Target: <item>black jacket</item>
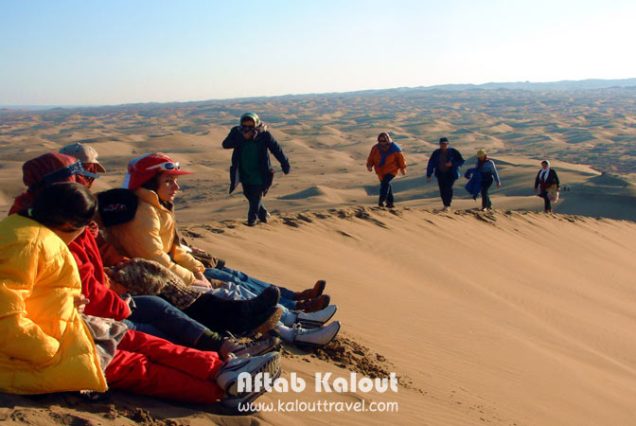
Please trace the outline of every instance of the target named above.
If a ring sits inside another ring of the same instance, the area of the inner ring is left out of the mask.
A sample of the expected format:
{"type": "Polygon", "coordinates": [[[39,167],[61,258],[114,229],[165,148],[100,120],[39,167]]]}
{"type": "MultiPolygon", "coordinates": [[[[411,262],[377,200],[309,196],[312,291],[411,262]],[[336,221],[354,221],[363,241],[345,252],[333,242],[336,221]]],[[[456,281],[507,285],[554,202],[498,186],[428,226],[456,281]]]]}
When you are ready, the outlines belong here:
{"type": "Polygon", "coordinates": [[[535,191],[541,184],[541,189],[544,189],[550,186],[556,184],[559,188],[560,182],[558,176],[555,170],[551,168],[548,174],[548,176],[545,182],[540,181],[540,175],[543,170],[540,170],[537,174],[535,181],[534,187],[535,191]]]}
{"type": "MultiPolygon", "coordinates": [[[[280,146],[269,131],[258,132],[255,140],[259,143],[260,172],[263,179],[264,185],[263,193],[266,194],[273,181],[274,171],[272,167],[269,153],[270,151],[279,162],[284,173],[288,174],[290,170],[290,165],[288,159],[283,152],[280,146]]],[[[238,126],[232,128],[228,135],[222,143],[223,149],[233,149],[230,171],[230,184],[229,193],[232,193],[240,181],[239,170],[239,161],[243,144],[246,140],[240,131],[238,126]]]]}

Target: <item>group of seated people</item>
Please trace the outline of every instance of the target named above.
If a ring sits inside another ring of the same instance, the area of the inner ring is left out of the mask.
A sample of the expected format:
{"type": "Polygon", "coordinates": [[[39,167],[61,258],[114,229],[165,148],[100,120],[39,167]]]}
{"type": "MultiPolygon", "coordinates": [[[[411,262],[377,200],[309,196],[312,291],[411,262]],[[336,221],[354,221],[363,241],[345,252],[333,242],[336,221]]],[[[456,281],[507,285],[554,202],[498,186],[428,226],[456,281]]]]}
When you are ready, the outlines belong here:
{"type": "Polygon", "coordinates": [[[263,392],[238,392],[238,374],[266,372],[273,378],[280,375],[280,341],[307,351],[327,344],[339,334],[340,322],[331,320],[337,309],[324,292],[326,284],[322,279],[300,293],[268,283],[227,267],[224,261],[208,256],[208,268],[199,259],[202,251],[183,245],[177,231],[173,202],[180,188],[177,178],[189,173],[164,153],[148,154],[130,161],[123,187],[95,195],[89,189],[104,170],[93,147],[77,143],[27,161],[23,166],[23,180],[28,189],[16,198],[7,218],[0,221],[0,392],[31,394],[77,391],[94,399],[109,388],[178,401],[206,404],[219,402],[235,409],[239,403],[252,401],[263,392]],[[116,216],[122,208],[127,214],[116,216]]]}

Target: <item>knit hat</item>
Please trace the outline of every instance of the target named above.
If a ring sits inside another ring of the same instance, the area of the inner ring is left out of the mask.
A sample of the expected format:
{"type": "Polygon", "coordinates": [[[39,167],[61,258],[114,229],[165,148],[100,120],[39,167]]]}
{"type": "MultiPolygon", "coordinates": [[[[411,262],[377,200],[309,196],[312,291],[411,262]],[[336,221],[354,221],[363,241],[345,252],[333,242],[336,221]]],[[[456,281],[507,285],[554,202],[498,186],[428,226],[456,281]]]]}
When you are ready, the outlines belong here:
{"type": "Polygon", "coordinates": [[[245,112],[240,118],[240,123],[239,121],[240,126],[245,120],[250,120],[254,121],[256,127],[260,126],[260,120],[259,116],[255,113],[251,112],[245,112]]]}
{"type": "Polygon", "coordinates": [[[75,143],[64,146],[59,151],[59,152],[76,158],[83,163],[89,163],[96,164],[96,168],[98,172],[103,173],[106,171],[102,165],[97,161],[98,155],[97,151],[93,147],[79,143],[75,143]]]}
{"type": "Polygon", "coordinates": [[[150,153],[134,159],[129,162],[127,174],[124,179],[123,187],[132,190],[137,189],[160,173],[165,173],[171,175],[184,175],[192,173],[181,169],[179,163],[174,161],[164,153],[150,153]]]}
{"type": "Polygon", "coordinates": [[[446,137],[441,137],[439,140],[439,144],[445,143],[448,144],[449,142],[448,138],[446,137]]]}

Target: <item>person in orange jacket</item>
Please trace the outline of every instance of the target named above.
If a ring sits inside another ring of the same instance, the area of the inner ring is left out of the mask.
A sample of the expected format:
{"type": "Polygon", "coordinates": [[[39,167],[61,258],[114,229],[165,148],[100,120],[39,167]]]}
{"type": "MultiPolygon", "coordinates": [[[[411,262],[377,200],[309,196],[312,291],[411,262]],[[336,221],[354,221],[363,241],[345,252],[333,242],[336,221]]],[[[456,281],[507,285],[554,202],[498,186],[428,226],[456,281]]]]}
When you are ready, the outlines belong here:
{"type": "Polygon", "coordinates": [[[394,199],[391,182],[396,176],[398,171],[404,176],[406,172],[406,161],[401,149],[392,139],[388,132],[383,132],[378,135],[377,139],[378,143],[374,145],[369,155],[367,162],[367,168],[370,173],[374,169],[381,183],[378,205],[383,208],[386,201],[386,208],[394,208],[394,199]]]}

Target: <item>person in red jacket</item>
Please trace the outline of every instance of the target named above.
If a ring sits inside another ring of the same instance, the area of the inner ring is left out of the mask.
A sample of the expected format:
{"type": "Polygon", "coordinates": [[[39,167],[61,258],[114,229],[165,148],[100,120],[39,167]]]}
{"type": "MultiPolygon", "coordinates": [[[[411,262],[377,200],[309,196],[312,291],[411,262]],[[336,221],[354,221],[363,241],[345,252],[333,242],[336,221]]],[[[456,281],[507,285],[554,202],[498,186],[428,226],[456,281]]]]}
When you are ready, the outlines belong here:
{"type": "Polygon", "coordinates": [[[383,132],[378,135],[377,139],[378,143],[374,145],[369,155],[367,162],[367,168],[370,173],[374,169],[380,181],[379,201],[378,202],[379,207],[384,207],[385,201],[387,208],[394,208],[394,199],[391,182],[397,175],[398,171],[404,176],[406,172],[406,164],[405,159],[400,147],[394,142],[388,132],[383,132]]]}
{"type": "MultiPolygon", "coordinates": [[[[107,337],[108,344],[116,346],[112,357],[100,357],[100,364],[110,388],[124,390],[135,393],[180,401],[208,404],[220,401],[234,408],[238,402],[249,401],[258,396],[259,392],[239,393],[236,386],[240,372],[247,372],[252,375],[263,372],[276,376],[280,374],[279,354],[275,353],[249,358],[232,358],[226,362],[222,361],[217,353],[201,351],[177,345],[162,339],[129,329],[120,337],[107,337]]],[[[97,206],[97,200],[85,187],[77,183],[63,182],[42,186],[41,191],[34,193],[32,209],[20,212],[59,232],[54,232],[68,245],[84,231],[97,206]]],[[[101,324],[106,327],[113,322],[89,316],[84,318],[87,324],[101,324]]],[[[75,296],[75,306],[82,313],[88,299],[75,296]]],[[[93,334],[96,343],[101,349],[97,336],[93,334]]],[[[76,268],[73,273],[77,281],[76,268]]]]}

